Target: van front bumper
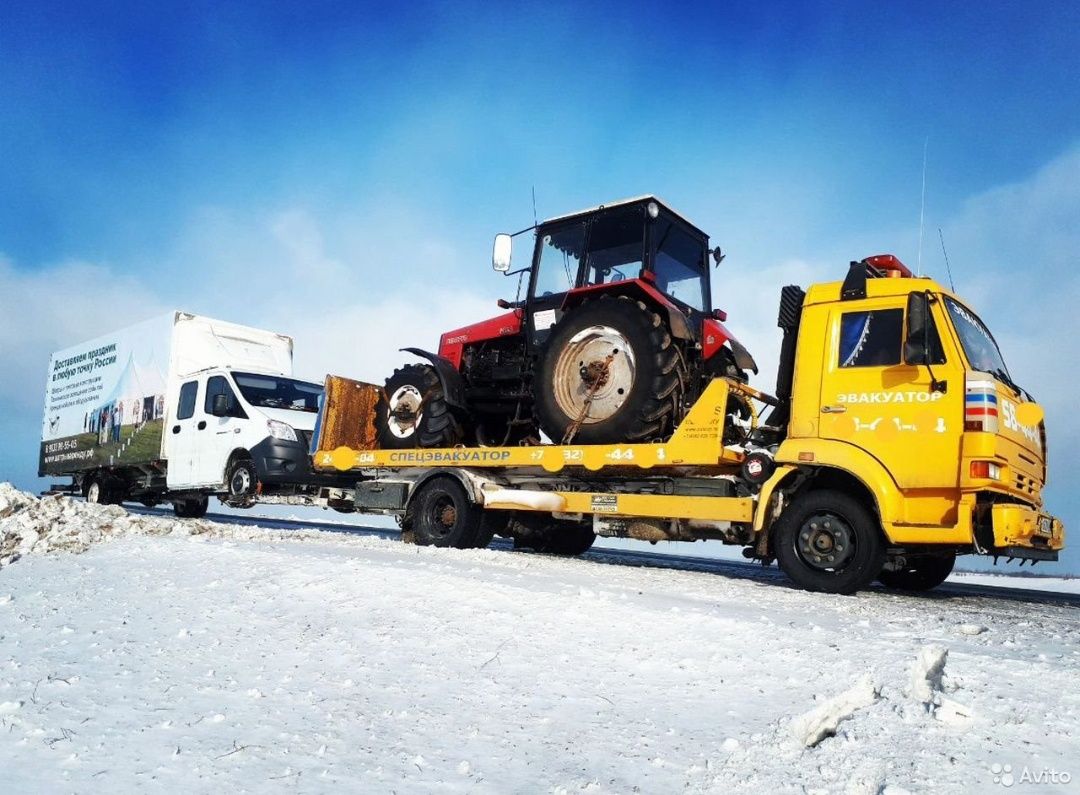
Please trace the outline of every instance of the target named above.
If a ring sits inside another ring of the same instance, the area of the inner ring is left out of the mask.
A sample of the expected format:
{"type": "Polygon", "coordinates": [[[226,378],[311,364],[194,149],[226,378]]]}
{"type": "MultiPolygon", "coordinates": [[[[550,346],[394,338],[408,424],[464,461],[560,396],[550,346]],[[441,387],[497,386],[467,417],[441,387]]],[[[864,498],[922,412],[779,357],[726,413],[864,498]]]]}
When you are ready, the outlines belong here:
{"type": "Polygon", "coordinates": [[[1037,560],[1058,560],[1058,550],[1064,549],[1064,525],[1059,519],[1030,507],[1016,504],[999,503],[992,506],[991,515],[994,548],[991,552],[995,554],[1037,560]]]}

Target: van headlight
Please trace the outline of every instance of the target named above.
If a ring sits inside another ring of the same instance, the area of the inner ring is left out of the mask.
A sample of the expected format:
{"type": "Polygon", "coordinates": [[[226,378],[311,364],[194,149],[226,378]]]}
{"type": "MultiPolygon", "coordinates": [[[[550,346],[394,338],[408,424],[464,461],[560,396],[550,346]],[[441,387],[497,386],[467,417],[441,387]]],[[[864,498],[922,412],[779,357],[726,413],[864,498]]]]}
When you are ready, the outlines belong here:
{"type": "Polygon", "coordinates": [[[277,439],[295,442],[297,442],[298,438],[294,428],[286,423],[275,420],[268,420],[267,425],[270,436],[277,439]]]}

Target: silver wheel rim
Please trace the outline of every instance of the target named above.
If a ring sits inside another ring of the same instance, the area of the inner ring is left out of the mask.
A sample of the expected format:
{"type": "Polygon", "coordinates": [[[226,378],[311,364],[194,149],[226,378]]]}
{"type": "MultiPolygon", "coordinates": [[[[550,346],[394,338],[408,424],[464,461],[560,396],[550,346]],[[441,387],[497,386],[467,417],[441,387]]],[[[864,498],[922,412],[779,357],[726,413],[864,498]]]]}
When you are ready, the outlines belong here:
{"type": "Polygon", "coordinates": [[[398,438],[408,438],[414,434],[422,417],[421,409],[423,397],[418,389],[412,385],[404,385],[396,390],[390,398],[388,414],[388,428],[393,435],[398,438]]]}
{"type": "Polygon", "coordinates": [[[628,340],[621,332],[609,326],[597,325],[582,330],[571,338],[556,358],[553,374],[555,400],[562,413],[576,422],[589,407],[581,423],[587,425],[607,420],[619,411],[629,396],[636,377],[636,364],[634,355],[628,340]],[[596,374],[606,363],[606,372],[594,389],[596,374]]]}
{"type": "Polygon", "coordinates": [[[91,503],[98,504],[100,503],[100,485],[96,482],[92,482],[88,488],[87,493],[87,501],[91,503]]]}
{"type": "Polygon", "coordinates": [[[250,473],[245,467],[241,467],[234,472],[231,482],[232,492],[234,496],[245,496],[249,493],[251,486],[251,478],[250,473]]]}

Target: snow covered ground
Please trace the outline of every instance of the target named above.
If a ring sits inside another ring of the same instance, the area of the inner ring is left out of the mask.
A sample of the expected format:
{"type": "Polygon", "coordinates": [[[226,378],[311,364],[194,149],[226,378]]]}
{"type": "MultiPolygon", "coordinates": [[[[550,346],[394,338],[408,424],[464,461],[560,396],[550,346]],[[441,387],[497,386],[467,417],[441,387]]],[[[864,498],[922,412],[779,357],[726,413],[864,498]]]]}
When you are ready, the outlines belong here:
{"type": "Polygon", "coordinates": [[[966,572],[956,572],[949,578],[949,582],[996,587],[1018,588],[1023,589],[1064,593],[1080,594],[1080,578],[1071,578],[1032,576],[1021,576],[1002,574],[966,572]]]}
{"type": "Polygon", "coordinates": [[[1080,777],[1080,615],[1076,607],[964,596],[913,598],[877,590],[848,598],[802,593],[778,579],[617,565],[596,554],[577,561],[502,551],[462,551],[409,547],[389,538],[308,531],[291,532],[135,515],[64,499],[38,500],[0,485],[0,792],[231,791],[595,791],[900,792],[944,789],[988,792],[1011,780],[1011,791],[1074,792],[1080,777]]]}

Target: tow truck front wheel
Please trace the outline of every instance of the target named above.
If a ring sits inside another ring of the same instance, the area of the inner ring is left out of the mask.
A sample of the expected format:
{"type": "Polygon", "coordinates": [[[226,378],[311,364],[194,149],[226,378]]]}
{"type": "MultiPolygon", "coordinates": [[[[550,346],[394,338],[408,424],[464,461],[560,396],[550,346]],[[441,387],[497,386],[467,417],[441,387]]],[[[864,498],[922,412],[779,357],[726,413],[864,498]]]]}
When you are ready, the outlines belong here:
{"type": "Polygon", "coordinates": [[[955,564],[955,553],[943,553],[912,556],[900,561],[890,562],[881,572],[878,579],[886,587],[900,590],[917,591],[928,591],[943,583],[951,573],[955,564]]]}
{"type": "Polygon", "coordinates": [[[871,511],[859,501],[844,493],[828,490],[804,492],[784,511],[774,527],[774,551],[780,567],[797,585],[808,590],[828,593],[849,594],[866,587],[882,572],[886,554],[881,532],[871,511]]]}

